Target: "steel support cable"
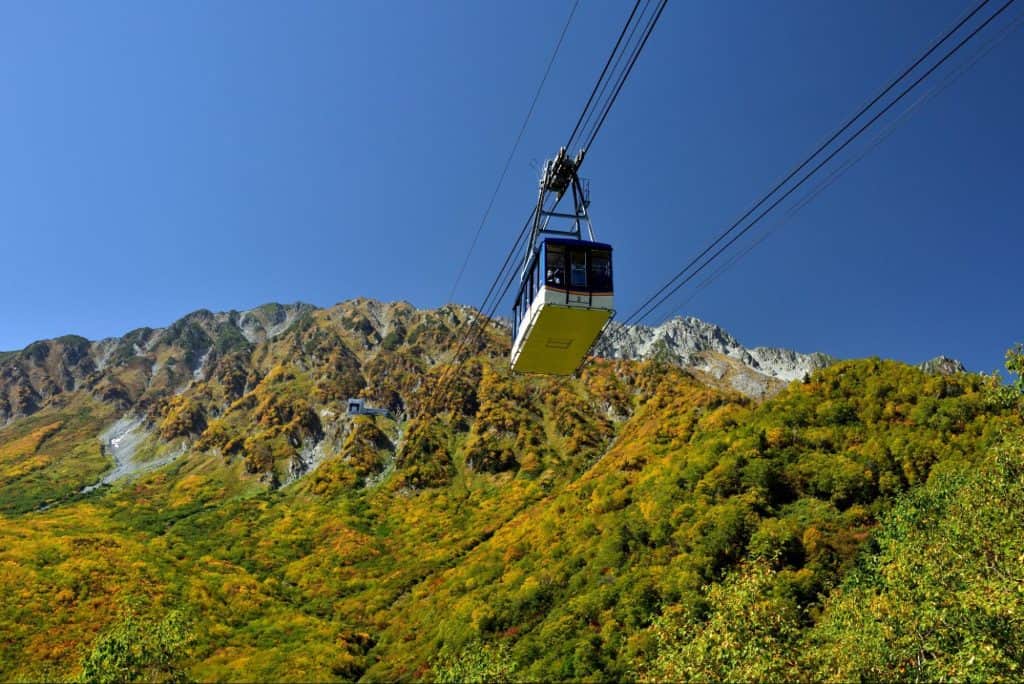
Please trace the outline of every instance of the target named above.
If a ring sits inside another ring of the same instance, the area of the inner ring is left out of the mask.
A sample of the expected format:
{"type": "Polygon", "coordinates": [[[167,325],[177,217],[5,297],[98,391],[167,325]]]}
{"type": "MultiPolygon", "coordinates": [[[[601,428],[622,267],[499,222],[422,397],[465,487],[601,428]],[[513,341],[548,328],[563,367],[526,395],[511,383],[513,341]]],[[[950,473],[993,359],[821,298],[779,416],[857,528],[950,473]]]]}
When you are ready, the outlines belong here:
{"type": "Polygon", "coordinates": [[[534,95],[525,118],[520,128],[511,150],[506,160],[498,181],[492,194],[449,294],[448,301],[453,302],[456,291],[480,236],[483,228],[487,221],[514,158],[547,80],[571,22],[578,7],[580,0],[575,0],[568,17],[563,27],[539,85],[534,95]]]}
{"type": "MultiPolygon", "coordinates": [[[[931,46],[909,66],[907,67],[873,98],[863,106],[801,162],[790,171],[742,215],[738,218],[709,245],[688,263],[660,289],[652,295],[621,323],[625,325],[638,320],[637,315],[697,263],[766,202],[854,124],[860,118],[872,108],[905,78],[926,60],[941,44],[945,42],[992,0],[982,0],[973,10],[959,20],[955,26],[933,42],[931,46]]],[[[639,318],[644,318],[651,312],[649,311],[639,318]]]]}
{"type": "Polygon", "coordinates": [[[668,0],[662,0],[655,14],[650,21],[643,35],[643,39],[633,53],[627,66],[609,100],[603,109],[603,113],[592,130],[583,149],[589,150],[592,144],[609,113],[639,57],[656,24],[667,4],[668,0]]]}
{"type": "MultiPolygon", "coordinates": [[[[619,77],[611,98],[601,107],[602,115],[592,132],[590,138],[590,142],[592,142],[597,130],[607,116],[609,110],[620,92],[625,81],[636,62],[640,52],[643,48],[664,8],[668,0],[662,0],[655,14],[649,22],[641,40],[637,47],[635,47],[625,70],[619,77]]],[[[638,0],[633,9],[622,31],[605,66],[585,107],[570,138],[570,144],[576,133],[596,93],[607,71],[608,67],[616,53],[623,37],[628,29],[635,14],[635,10],[640,5],[640,0],[638,0]]],[[[471,343],[475,343],[476,339],[479,335],[493,319],[493,315],[499,302],[503,300],[514,281],[514,277],[509,279],[491,310],[486,316],[485,322],[477,331],[477,335],[473,338],[471,343]]],[[[554,211],[561,199],[560,196],[550,211],[554,211]]],[[[457,358],[455,367],[456,371],[462,367],[457,358]]],[[[634,29],[639,26],[640,22],[634,23],[634,29]]],[[[631,38],[627,40],[627,44],[633,39],[631,38]]],[[[641,17],[646,13],[646,8],[641,17]]],[[[440,381],[437,388],[441,387],[440,381]]],[[[618,59],[614,62],[618,65],[618,59]]],[[[619,58],[624,53],[620,53],[619,58]]]]}
{"type": "MultiPolygon", "coordinates": [[[[505,296],[514,281],[514,277],[509,277],[508,281],[492,307],[490,313],[486,315],[484,325],[476,326],[478,319],[474,319],[474,326],[469,333],[460,342],[454,356],[455,363],[447,369],[457,373],[463,364],[458,357],[468,340],[474,343],[483,329],[493,320],[493,315],[497,307],[505,296]]],[[[629,29],[630,25],[641,0],[637,1],[625,24],[598,80],[570,137],[570,143],[565,147],[568,149],[590,107],[609,66],[615,57],[622,40],[629,29]]],[[[606,117],[611,105],[621,88],[640,51],[643,47],[661,12],[668,0],[663,0],[654,19],[648,26],[648,30],[638,48],[636,48],[624,74],[620,77],[611,101],[602,106],[602,114],[600,122],[606,117]]],[[[436,403],[436,398],[445,385],[451,373],[443,372],[441,377],[435,386],[428,404],[432,409],[436,403]]],[[[527,227],[525,226],[506,260],[506,264],[517,249],[527,227]]],[[[495,285],[502,277],[504,266],[499,272],[499,276],[495,280],[489,292],[493,290],[495,285]]],[[[483,311],[487,307],[481,307],[481,314],[483,311]]],[[[556,208],[558,203],[556,200],[556,208]]]]}
{"type": "MultiPolygon", "coordinates": [[[[636,312],[626,319],[639,321],[644,319],[712,262],[716,258],[758,223],[770,212],[787,198],[873,124],[972,39],[983,29],[1011,5],[1016,0],[1009,0],[972,31],[907,87],[893,100],[877,113],[824,159],[763,211],[758,216],[684,279],[673,287],[640,317],[636,318],[636,312]]],[[[658,293],[664,292],[679,276],[677,275],[665,286],[658,293]]]]}
{"type": "MultiPolygon", "coordinates": [[[[511,257],[521,248],[524,238],[531,232],[533,219],[536,214],[536,209],[531,214],[512,247],[501,269],[498,276],[492,284],[491,291],[500,281],[505,280],[505,286],[493,301],[488,313],[486,299],[479,310],[487,319],[482,328],[489,324],[512,284],[515,282],[515,270],[508,271],[511,257]]],[[[468,336],[470,344],[474,344],[476,340],[471,329],[468,336]]],[[[556,208],[561,198],[552,206],[551,211],[556,208]]],[[[482,327],[477,327],[476,332],[477,339],[482,327]]]]}
{"type": "Polygon", "coordinates": [[[453,355],[453,363],[443,371],[428,400],[428,406],[433,407],[436,401],[436,397],[444,388],[452,372],[458,372],[464,362],[459,358],[463,349],[475,343],[478,338],[481,327],[479,322],[481,314],[488,319],[483,328],[489,323],[514,277],[514,270],[509,271],[512,258],[520,248],[523,240],[531,227],[534,211],[530,215],[509,252],[497,276],[493,281],[474,319],[467,332],[461,337],[453,355]],[[487,314],[490,299],[496,288],[506,278],[508,283],[498,296],[490,305],[490,314],[487,314]]]}
{"type": "MultiPolygon", "coordinates": [[[[518,252],[524,239],[531,230],[537,210],[532,210],[512,247],[509,251],[478,311],[485,319],[481,325],[479,316],[475,317],[473,323],[465,335],[461,337],[452,358],[453,362],[443,371],[428,400],[428,405],[432,410],[436,403],[436,397],[443,392],[451,376],[458,373],[466,361],[459,359],[463,349],[472,346],[491,322],[496,311],[515,279],[515,271],[509,269],[512,257],[518,252]],[[488,312],[488,303],[494,290],[504,279],[507,283],[491,304],[488,312]]],[[[551,210],[558,206],[557,200],[551,210]]]]}
{"type": "MultiPolygon", "coordinates": [[[[1024,23],[1024,11],[1003,28],[999,34],[993,37],[971,57],[911,104],[864,149],[831,172],[828,177],[817,185],[787,211],[771,229],[765,232],[739,252],[735,253],[696,286],[690,295],[674,306],[673,312],[677,313],[688,305],[703,291],[792,219],[826,190],[851,168],[892,135],[898,127],[907,122],[915,110],[935,97],[950,86],[1007,37],[1024,23]]],[[[603,344],[612,344],[624,334],[624,326],[616,323],[617,329],[609,330],[603,344]]],[[[589,357],[588,362],[593,361],[595,357],[589,357]]]]}
{"type": "MultiPolygon", "coordinates": [[[[472,346],[491,322],[498,307],[503,300],[515,279],[515,270],[508,271],[512,258],[519,250],[525,237],[530,233],[537,209],[532,210],[512,247],[509,251],[497,276],[492,283],[478,311],[485,319],[481,325],[479,317],[475,317],[469,331],[460,339],[453,357],[453,363],[443,371],[441,376],[436,383],[428,401],[428,406],[433,408],[436,403],[436,397],[442,392],[453,373],[458,373],[465,361],[459,358],[463,349],[472,346]],[[505,286],[493,301],[488,312],[488,302],[494,290],[502,280],[506,281],[505,286]]],[[[550,209],[551,212],[556,209],[562,198],[558,198],[550,209]]]]}
{"type": "Polygon", "coordinates": [[[1024,23],[1024,11],[1003,27],[998,35],[994,36],[972,56],[910,105],[862,150],[831,172],[828,177],[817,185],[789,209],[771,229],[765,232],[743,249],[732,256],[709,276],[699,283],[693,293],[674,307],[673,311],[677,313],[694,299],[700,293],[778,230],[816,199],[856,164],[863,159],[886,140],[902,125],[907,122],[915,110],[933,99],[950,86],[1007,37],[1024,23]]]}
{"type": "MultiPolygon", "coordinates": [[[[444,372],[435,387],[430,404],[431,415],[436,407],[436,401],[433,397],[440,394],[458,375],[468,358],[460,361],[458,357],[463,345],[459,346],[454,356],[454,362],[445,370],[451,373],[444,372]]],[[[476,333],[470,342],[469,351],[476,341],[492,322],[498,305],[507,293],[515,278],[510,278],[506,283],[497,301],[488,313],[484,315],[484,322],[476,328],[476,333]]],[[[480,321],[479,316],[474,322],[480,321]]]]}
{"type": "MultiPolygon", "coordinates": [[[[592,101],[601,102],[610,84],[615,80],[614,75],[618,72],[620,63],[625,55],[631,52],[630,46],[653,0],[644,0],[644,6],[636,20],[629,29],[629,33],[622,50],[618,50],[618,43],[613,51],[614,61],[606,79],[604,71],[600,80],[595,84],[596,98],[593,92],[584,109],[581,122],[576,125],[584,140],[588,137],[586,133],[593,117],[602,108],[598,106],[590,107],[592,101]]],[[[575,141],[576,130],[574,130],[569,146],[575,141]]],[[[572,152],[567,144],[566,150],[572,152]]]]}
{"type": "MultiPolygon", "coordinates": [[[[493,293],[501,281],[506,277],[506,273],[513,257],[518,251],[524,238],[528,232],[532,223],[534,212],[532,211],[512,247],[509,251],[497,275],[493,281],[478,310],[481,314],[486,311],[493,293]]],[[[475,340],[470,341],[473,337],[480,316],[475,316],[473,322],[466,334],[461,336],[453,357],[457,363],[459,355],[468,342],[472,344],[475,340]]],[[[435,403],[437,395],[443,386],[449,374],[448,369],[444,369],[428,400],[428,406],[432,408],[435,403]]],[[[502,294],[492,304],[492,312],[501,303],[502,294]]]]}
{"type": "Polygon", "coordinates": [[[568,152],[582,123],[586,114],[598,91],[598,89],[605,76],[632,21],[638,7],[642,0],[636,0],[636,2],[613,48],[585,105],[565,147],[568,152]]]}
{"type": "MultiPolygon", "coordinates": [[[[496,277],[492,282],[487,294],[482,302],[479,310],[483,311],[487,309],[489,299],[498,285],[505,277],[510,277],[514,275],[514,271],[510,273],[506,276],[506,272],[512,264],[512,259],[520,249],[522,241],[530,231],[534,213],[531,211],[530,217],[527,220],[509,251],[496,277]]],[[[498,304],[501,300],[500,295],[493,303],[498,304]]]]}

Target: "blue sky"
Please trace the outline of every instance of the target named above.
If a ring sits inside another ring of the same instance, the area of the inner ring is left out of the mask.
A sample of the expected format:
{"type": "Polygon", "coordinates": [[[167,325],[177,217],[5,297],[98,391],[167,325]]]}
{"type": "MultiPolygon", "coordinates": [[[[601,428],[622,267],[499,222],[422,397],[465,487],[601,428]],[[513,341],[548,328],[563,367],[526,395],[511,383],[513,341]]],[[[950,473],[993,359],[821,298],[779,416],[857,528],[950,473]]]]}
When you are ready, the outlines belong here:
{"type": "MultiPolygon", "coordinates": [[[[0,349],[17,349],[36,339],[71,333],[97,338],[165,324],[197,308],[243,309],[269,301],[307,301],[321,306],[361,295],[434,307],[444,303],[570,7],[569,2],[17,2],[0,2],[0,269],[5,291],[0,310],[0,349]]],[[[799,214],[775,228],[766,240],[694,298],[688,288],[650,321],[681,313],[718,323],[749,345],[776,345],[846,357],[881,356],[916,362],[945,352],[976,370],[993,371],[1010,343],[1024,339],[1020,293],[1024,288],[1020,196],[1024,174],[1024,30],[1017,30],[907,121],[799,214]]],[[[964,0],[712,2],[671,2],[585,163],[598,238],[615,244],[618,310],[627,314],[967,9],[964,0]]],[[[632,3],[583,0],[455,299],[477,306],[535,198],[537,166],[565,140],[632,3]]]]}

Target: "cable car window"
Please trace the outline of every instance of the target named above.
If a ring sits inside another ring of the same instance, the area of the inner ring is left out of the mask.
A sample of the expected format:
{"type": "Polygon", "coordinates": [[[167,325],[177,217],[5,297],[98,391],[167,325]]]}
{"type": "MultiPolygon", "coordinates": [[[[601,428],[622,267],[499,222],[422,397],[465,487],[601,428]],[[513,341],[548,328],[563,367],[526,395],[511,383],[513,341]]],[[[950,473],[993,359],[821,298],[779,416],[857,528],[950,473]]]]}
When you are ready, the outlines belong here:
{"type": "Polygon", "coordinates": [[[611,292],[613,288],[612,283],[611,258],[610,252],[602,250],[591,250],[590,268],[591,286],[595,292],[611,292]]]}
{"type": "Polygon", "coordinates": [[[564,285],[564,276],[565,252],[563,246],[547,245],[545,259],[545,284],[560,287],[564,285]]]}
{"type": "Polygon", "coordinates": [[[571,286],[574,288],[586,288],[587,284],[586,252],[574,250],[570,252],[570,264],[571,286]]]}

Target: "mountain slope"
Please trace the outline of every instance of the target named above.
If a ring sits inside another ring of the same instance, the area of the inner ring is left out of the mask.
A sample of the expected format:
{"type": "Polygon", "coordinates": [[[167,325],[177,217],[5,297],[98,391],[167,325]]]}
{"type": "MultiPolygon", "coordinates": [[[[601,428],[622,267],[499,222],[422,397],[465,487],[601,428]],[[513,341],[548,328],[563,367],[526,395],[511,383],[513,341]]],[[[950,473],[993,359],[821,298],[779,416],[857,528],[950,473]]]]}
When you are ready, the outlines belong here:
{"type": "Polygon", "coordinates": [[[786,381],[801,379],[806,374],[830,364],[836,360],[824,354],[803,354],[789,350],[766,347],[746,348],[727,332],[718,326],[690,317],[677,317],[655,327],[641,326],[624,326],[614,323],[610,325],[609,333],[595,351],[599,355],[614,358],[644,359],[657,357],[699,367],[702,355],[711,352],[735,359],[764,375],[786,381]]]}
{"type": "MultiPolygon", "coordinates": [[[[420,312],[409,305],[358,300],[331,307],[262,307],[257,312],[191,315],[175,325],[113,342],[83,343],[79,362],[69,362],[53,343],[46,354],[11,356],[41,401],[32,414],[0,427],[0,678],[51,679],[76,675],[95,644],[148,624],[155,635],[171,613],[187,616],[192,641],[156,659],[166,668],[203,680],[434,679],[453,663],[512,668],[525,680],[630,677],[655,665],[664,618],[684,616],[691,629],[702,628],[717,595],[748,562],[769,563],[771,575],[758,589],[798,619],[794,630],[810,635],[869,545],[879,520],[934,472],[973,465],[1020,425],[1019,404],[1000,393],[993,379],[964,373],[932,374],[903,364],[873,360],[837,362],[761,401],[726,388],[732,377],[680,366],[680,359],[598,359],[574,379],[509,376],[505,330],[491,327],[429,415],[424,412],[448,364],[457,329],[473,312],[460,306],[420,312]],[[138,467],[132,475],[94,488],[105,463],[123,458],[138,467]],[[356,394],[395,416],[347,416],[345,400],[356,394]],[[44,396],[44,378],[63,367],[73,380],[44,396]],[[124,388],[109,399],[102,388],[124,388]]],[[[736,375],[753,371],[729,345],[701,350],[736,375]]],[[[836,661],[821,656],[813,678],[839,677],[836,661]]],[[[849,636],[825,629],[819,656],[849,636]]]]}
{"type": "MultiPolygon", "coordinates": [[[[120,337],[91,342],[75,335],[36,342],[22,350],[0,354],[0,422],[33,414],[43,407],[61,403],[62,396],[79,390],[122,409],[148,409],[156,400],[186,389],[191,382],[222,378],[262,344],[285,354],[300,350],[282,348],[281,338],[295,339],[297,330],[316,327],[323,354],[337,353],[360,365],[404,345],[420,363],[434,364],[447,353],[457,327],[473,313],[465,308],[447,307],[436,312],[418,312],[405,303],[387,304],[359,299],[322,310],[305,304],[268,304],[246,312],[214,313],[201,309],[162,329],[140,328],[120,337]]],[[[658,327],[613,325],[609,339],[595,350],[599,356],[639,360],[655,358],[714,373],[720,356],[736,360],[758,374],[784,381],[794,380],[833,361],[823,354],[806,355],[778,348],[745,348],[721,328],[692,318],[675,318],[658,327]]],[[[320,364],[325,359],[315,356],[302,361],[320,364]]],[[[763,379],[775,392],[781,385],[763,379]]],[[[345,358],[333,361],[345,366],[345,358]]]]}
{"type": "MultiPolygon", "coordinates": [[[[43,489],[29,482],[38,469],[13,469],[0,488],[8,493],[0,509],[21,511],[52,503],[97,484],[104,458],[113,459],[113,469],[102,477],[108,483],[124,475],[160,466],[192,445],[230,457],[242,454],[247,472],[273,487],[312,471],[348,438],[343,401],[357,395],[396,415],[417,413],[439,377],[473,310],[454,306],[419,312],[408,304],[355,300],[323,310],[304,304],[268,304],[246,312],[193,312],[164,329],[137,329],[121,337],[92,342],[73,335],[39,342],[0,358],[0,423],[38,415],[64,425],[72,416],[97,415],[89,427],[99,439],[74,450],[56,456],[61,485],[43,489]]],[[[771,396],[785,385],[779,378],[802,375],[827,361],[823,355],[807,356],[784,350],[745,349],[720,328],[692,319],[675,319],[658,328],[636,328],[606,351],[611,357],[655,358],[688,368],[696,378],[714,387],[737,390],[754,397],[771,396]]],[[[501,325],[492,327],[473,351],[497,360],[508,352],[501,325]]],[[[463,387],[464,413],[475,412],[474,389],[463,387]]],[[[393,425],[390,450],[396,451],[398,433],[393,425]]]]}

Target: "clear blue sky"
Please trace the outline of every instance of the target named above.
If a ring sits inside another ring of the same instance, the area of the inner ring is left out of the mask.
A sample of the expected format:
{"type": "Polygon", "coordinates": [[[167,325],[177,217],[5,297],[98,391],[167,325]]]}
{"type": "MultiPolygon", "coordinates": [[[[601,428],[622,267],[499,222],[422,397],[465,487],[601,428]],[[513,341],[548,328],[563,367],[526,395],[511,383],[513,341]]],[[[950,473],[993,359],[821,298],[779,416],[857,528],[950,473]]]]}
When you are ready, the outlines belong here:
{"type": "MultiPolygon", "coordinates": [[[[0,311],[0,349],[17,349],[36,339],[71,333],[97,338],[168,323],[194,309],[244,309],[264,302],[304,300],[322,306],[360,295],[433,307],[443,304],[570,7],[569,2],[18,2],[0,2],[0,275],[5,288],[0,311]]],[[[971,369],[993,371],[1011,342],[1024,340],[1021,195],[1024,178],[1024,30],[1018,30],[913,117],[827,191],[680,311],[724,326],[747,345],[776,345],[849,357],[876,355],[915,362],[943,353],[961,358],[971,369]]],[[[671,2],[583,168],[593,185],[593,213],[599,238],[616,244],[618,309],[629,312],[968,8],[967,0],[671,2]]],[[[563,143],[632,3],[583,0],[456,298],[477,305],[535,198],[536,165],[563,143]]]]}

